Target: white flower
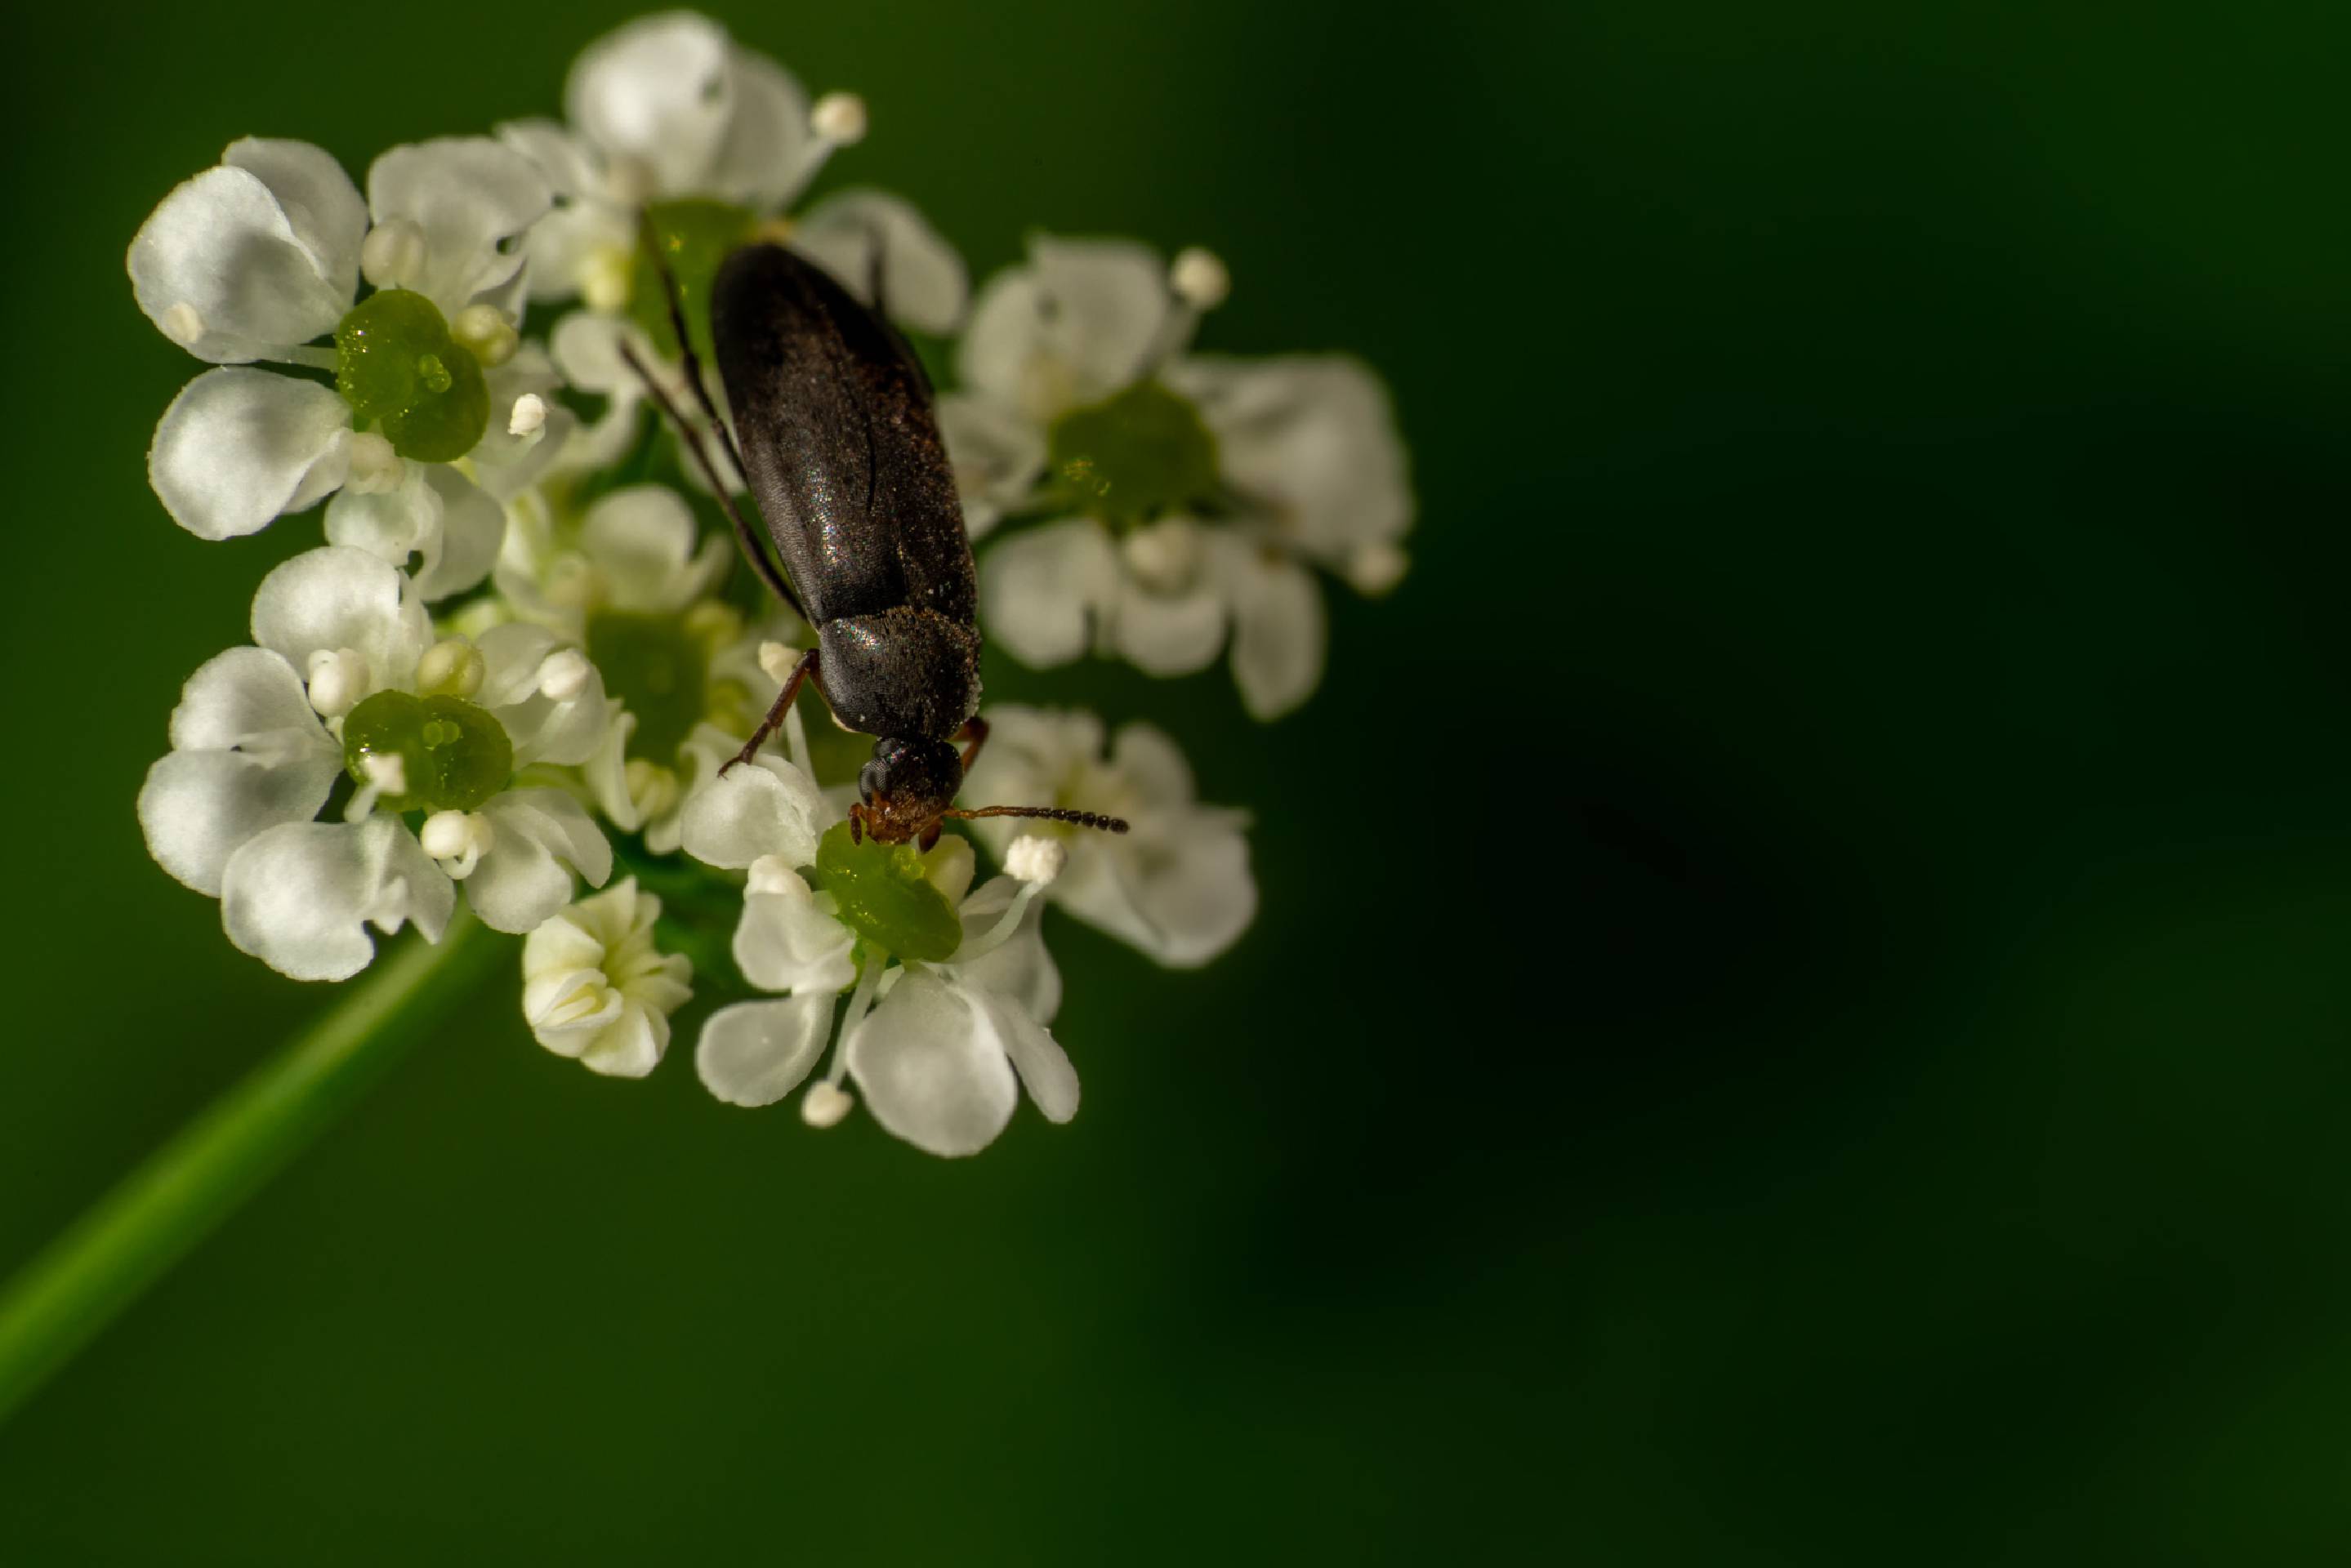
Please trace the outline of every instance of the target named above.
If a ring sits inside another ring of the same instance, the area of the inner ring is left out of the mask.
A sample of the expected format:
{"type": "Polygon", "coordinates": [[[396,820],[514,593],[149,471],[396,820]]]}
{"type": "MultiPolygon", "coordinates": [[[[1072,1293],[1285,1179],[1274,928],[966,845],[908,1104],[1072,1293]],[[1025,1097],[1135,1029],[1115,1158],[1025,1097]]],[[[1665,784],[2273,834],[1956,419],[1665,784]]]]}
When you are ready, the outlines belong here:
{"type": "Polygon", "coordinates": [[[1131,831],[1116,835],[1027,819],[981,818],[971,826],[1013,876],[1024,874],[1012,853],[1043,839],[1067,850],[1067,865],[1049,879],[1047,897],[1081,919],[1171,967],[1196,967],[1227,950],[1249,925],[1258,906],[1241,812],[1197,804],[1191,773],[1175,742],[1150,724],[1134,723],[1121,729],[1105,757],[1102,723],[1091,714],[1007,706],[988,709],[989,734],[963,789],[968,802],[1050,805],[1125,818],[1131,831]]]}
{"type": "MultiPolygon", "coordinates": [[[[137,807],[152,854],[179,881],[220,899],[232,942],[297,979],[347,979],[372,959],[368,925],[391,932],[411,919],[436,941],[454,906],[453,878],[464,881],[470,905],[494,929],[519,933],[534,928],[570,898],[572,868],[599,885],[611,874],[611,849],[580,805],[559,790],[511,787],[517,763],[590,753],[602,736],[543,692],[529,694],[509,667],[529,654],[504,640],[486,651],[434,641],[413,583],[374,556],[332,545],[295,556],[265,577],[253,603],[253,647],[230,649],[192,676],[171,722],[172,751],[151,768],[137,807]],[[438,860],[397,815],[374,814],[380,803],[444,817],[434,833],[438,860]],[[353,759],[367,777],[338,820],[315,821],[353,759]],[[350,751],[345,738],[356,715],[375,741],[350,751]],[[409,777],[411,760],[435,777],[409,777]]],[[[601,722],[602,698],[583,675],[568,697],[601,722]]]]}
{"type": "Polygon", "coordinates": [[[643,833],[653,851],[664,854],[677,846],[676,810],[685,797],[740,747],[765,711],[761,700],[774,686],[758,661],[762,642],[808,640],[805,627],[780,607],[761,623],[747,627],[739,611],[712,597],[737,557],[730,537],[700,537],[693,514],[676,493],[650,483],[613,491],[598,499],[576,525],[564,524],[536,495],[517,501],[495,581],[511,612],[587,648],[610,694],[610,716],[598,750],[584,761],[586,781],[601,810],[622,830],[643,833]]]}
{"type": "Polygon", "coordinates": [[[782,996],[721,1008],[706,1021],[695,1052],[698,1076],[718,1099],[742,1106],[773,1105],[807,1079],[833,1035],[834,1002],[854,981],[832,1069],[805,1097],[802,1115],[812,1126],[832,1126],[849,1107],[842,1079],[853,1078],[878,1122],[897,1137],[941,1157],[975,1154],[1008,1124],[1023,1085],[1048,1119],[1063,1123],[1075,1114],[1080,1095],[1074,1069],[1046,1027],[1058,1008],[1061,982],[1038,932],[1037,883],[1000,877],[966,897],[973,867],[968,845],[950,836],[920,858],[921,875],[956,908],[963,939],[941,962],[891,961],[866,932],[845,919],[832,893],[814,890],[800,872],[818,860],[820,839],[840,815],[802,772],[777,759],[765,758],[717,779],[685,806],[684,847],[705,863],[750,872],[733,953],[752,984],[782,996]]]}
{"type": "Polygon", "coordinates": [[[1222,299],[1227,279],[1213,256],[1186,251],[1172,270],[1137,244],[1036,238],[1027,263],[998,275],[981,290],[959,350],[960,389],[941,399],[940,417],[975,538],[1015,513],[1045,517],[994,546],[984,562],[981,604],[990,635],[1023,662],[1050,667],[1093,652],[1117,656],[1156,676],[1202,670],[1227,648],[1246,706],[1268,720],[1298,706],[1320,681],[1326,642],[1324,609],[1310,567],[1330,569],[1364,592],[1386,592],[1405,569],[1398,543],[1413,514],[1403,455],[1384,388],[1360,363],[1333,356],[1250,360],[1184,357],[1200,312],[1222,299]]]}
{"type": "Polygon", "coordinates": [[[448,139],[392,149],[371,165],[366,201],[329,154],[307,142],[247,138],[228,147],[220,164],[175,188],[140,228],[127,262],[138,305],[174,341],[218,367],[192,380],[162,415],[150,453],[150,482],[174,521],[204,539],[246,535],[340,491],[328,516],[328,535],[400,561],[417,551],[427,597],[478,583],[496,551],[497,506],[446,462],[475,454],[478,478],[496,496],[531,475],[522,451],[552,438],[559,448],[569,426],[530,439],[506,434],[516,399],[553,386],[544,357],[512,358],[511,316],[519,311],[523,260],[510,246],[549,206],[547,185],[525,160],[486,139],[448,139]],[[426,302],[397,330],[379,321],[374,341],[433,358],[416,423],[380,431],[355,425],[354,405],[333,387],[252,367],[257,360],[335,369],[337,351],[318,344],[353,315],[362,275],[380,290],[407,289],[426,302]],[[481,384],[485,424],[472,441],[467,368],[492,356],[481,384]]]}
{"type": "Polygon", "coordinates": [[[662,907],[657,897],[640,891],[632,877],[555,915],[529,933],[523,949],[524,1015],[538,1044],[608,1076],[643,1077],[650,1073],[664,1054],[670,1037],[669,1016],[691,996],[691,963],[682,955],[659,952],[653,929],[662,907]]]}
{"type": "MultiPolygon", "coordinates": [[[[807,186],[835,149],[862,138],[866,125],[862,104],[847,94],[830,95],[811,107],[801,86],[772,60],[737,47],[715,21],[689,12],[673,12],[637,19],[590,45],[576,60],[565,89],[566,125],[541,119],[504,124],[498,134],[538,168],[557,193],[558,210],[531,234],[532,294],[541,300],[581,296],[593,311],[614,312],[629,302],[638,212],[647,204],[692,198],[739,207],[746,221],[774,218],[807,186]]],[[[932,332],[950,331],[961,314],[967,286],[959,257],[904,202],[878,192],[830,196],[790,224],[789,241],[863,294],[877,242],[891,313],[909,325],[932,332]]]]}

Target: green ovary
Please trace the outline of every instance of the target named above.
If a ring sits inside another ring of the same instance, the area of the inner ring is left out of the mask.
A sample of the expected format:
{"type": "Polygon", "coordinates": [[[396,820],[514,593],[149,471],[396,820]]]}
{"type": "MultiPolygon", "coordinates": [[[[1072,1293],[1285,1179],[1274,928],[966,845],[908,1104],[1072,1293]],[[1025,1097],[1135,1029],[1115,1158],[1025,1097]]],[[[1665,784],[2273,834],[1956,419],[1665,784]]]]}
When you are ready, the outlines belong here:
{"type": "Polygon", "coordinates": [[[383,691],[364,700],[344,719],[343,742],[346,767],[356,781],[369,783],[371,758],[397,758],[401,765],[402,792],[381,795],[380,804],[391,812],[474,810],[508,784],[515,769],[512,745],[502,725],[487,711],[470,701],[449,696],[417,697],[404,692],[383,691]]]}
{"type": "Polygon", "coordinates": [[[925,858],[912,844],[884,845],[871,838],[854,844],[847,822],[830,827],[820,843],[812,886],[834,896],[840,918],[876,947],[902,959],[935,963],[952,955],[962,941],[962,927],[944,893],[927,878],[925,858]]]}
{"type": "Polygon", "coordinates": [[[709,714],[711,692],[708,678],[709,642],[693,632],[680,616],[603,611],[590,617],[586,647],[590,659],[602,674],[608,692],[619,698],[637,722],[627,747],[627,755],[670,765],[696,725],[709,714]]]}
{"type": "Polygon", "coordinates": [[[1049,435],[1049,470],[1072,505],[1113,525],[1130,526],[1166,513],[1186,511],[1213,502],[1218,489],[1216,442],[1193,404],[1153,379],[1135,384],[1098,403],[1071,410],[1056,422],[1049,435]]]}
{"type": "Polygon", "coordinates": [[[473,354],[454,339],[440,311],[423,296],[402,288],[375,292],[346,315],[337,327],[337,390],[350,406],[360,427],[377,422],[400,456],[425,462],[452,462],[471,451],[488,427],[489,398],[481,366],[473,354]]]}
{"type": "MultiPolygon", "coordinates": [[[[677,286],[680,304],[697,353],[706,361],[714,357],[709,321],[709,299],[716,275],[727,255],[748,241],[755,224],[753,214],[745,208],[705,199],[653,203],[645,210],[664,259],[677,286]]],[[[676,346],[660,276],[641,238],[633,249],[629,316],[665,354],[674,353],[676,346]]]]}

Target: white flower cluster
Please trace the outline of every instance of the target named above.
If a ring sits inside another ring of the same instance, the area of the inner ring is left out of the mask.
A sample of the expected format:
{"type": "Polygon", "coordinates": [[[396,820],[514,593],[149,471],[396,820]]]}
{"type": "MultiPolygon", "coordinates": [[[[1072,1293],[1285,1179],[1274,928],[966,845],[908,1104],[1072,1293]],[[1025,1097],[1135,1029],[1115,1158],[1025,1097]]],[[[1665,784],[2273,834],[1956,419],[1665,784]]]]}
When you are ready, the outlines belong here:
{"type": "Polygon", "coordinates": [[[804,1120],[831,1127],[861,1099],[884,1129],[941,1156],[985,1147],[1027,1096],[1054,1122],[1075,1114],[1078,1077],[1051,1032],[1062,980],[1043,942],[1047,903],[1176,969],[1207,963],[1241,936],[1257,908],[1243,815],[1198,804],[1189,766],[1166,733],[1079,713],[991,705],[961,797],[1047,809],[913,843],[880,843],[852,819],[859,764],[815,762],[795,711],[779,754],[729,767],[812,632],[763,591],[656,413],[698,408],[670,321],[674,276],[690,324],[718,260],[745,243],[788,244],[926,339],[950,338],[958,379],[937,405],[980,563],[982,631],[1030,666],[1107,652],[1157,676],[1196,671],[1227,649],[1247,709],[1270,719],[1306,699],[1326,659],[1319,568],[1375,595],[1401,576],[1412,503],[1384,390],[1348,358],[1223,359],[1190,352],[1195,327],[1229,286],[1222,264],[1195,250],[1166,265],[1138,244],[1046,240],[971,299],[961,258],[902,198],[852,190],[797,205],[831,155],[867,131],[862,99],[816,97],[703,16],[674,12],[632,23],[587,49],[565,86],[564,120],[528,119],[384,152],[359,187],[317,146],[248,138],[164,198],[130,246],[133,296],[164,335],[206,364],[158,423],[149,469],[163,509],[191,535],[225,541],[323,503],[324,541],[266,574],[251,605],[251,637],[190,676],[137,807],[152,854],[172,877],[218,900],[230,942],[296,979],[349,979],[403,925],[440,941],[464,900],[485,927],[522,936],[525,1024],[543,1045],[610,1076],[643,1076],[665,1055],[673,1014],[703,991],[695,1067],[719,1100],[764,1106],[800,1088],[804,1120]],[[1002,868],[980,879],[974,841],[1002,868]]]}

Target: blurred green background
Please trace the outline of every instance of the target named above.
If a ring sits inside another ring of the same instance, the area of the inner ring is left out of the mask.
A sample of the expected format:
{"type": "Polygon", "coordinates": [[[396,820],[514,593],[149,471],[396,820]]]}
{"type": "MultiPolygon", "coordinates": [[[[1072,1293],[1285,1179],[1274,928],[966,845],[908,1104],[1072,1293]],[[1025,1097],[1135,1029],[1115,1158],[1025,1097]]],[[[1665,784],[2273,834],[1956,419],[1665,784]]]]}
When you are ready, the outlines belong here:
{"type": "MultiPolygon", "coordinates": [[[[1213,244],[1238,281],[1205,337],[1217,349],[1355,348],[1393,379],[1424,497],[1413,577],[1385,606],[1337,605],[1332,675],[1303,715],[1254,731],[1220,672],[1163,686],[1104,666],[1057,683],[992,665],[992,689],[1155,717],[1194,752],[1207,797],[1252,805],[1266,912],[1241,948],[1202,977],[1169,975],[1061,920],[1083,1115],[1057,1130],[1027,1111],[982,1159],[934,1162],[858,1121],[831,1135],[709,1103],[679,1053],[648,1083],[601,1082],[529,1043],[505,979],[0,1431],[0,1558],[13,1563],[892,1562],[2295,1563],[2351,1555],[2351,735],[2346,733],[2351,290],[2344,15],[2334,8],[1665,3],[1473,6],[998,3],[713,8],[816,88],[862,88],[876,129],[828,178],[904,190],[987,271],[1033,226],[1213,244]]],[[[223,546],[174,530],[142,478],[152,421],[193,369],[132,308],[120,255],[152,203],[245,132],[311,137],[359,171],[385,144],[555,109],[569,55],[632,7],[423,3],[346,10],[223,2],[194,7],[48,6],[14,22],[4,85],[10,558],[0,581],[11,714],[0,1264],[14,1264],[324,1002],[229,950],[214,909],[146,861],[131,805],[185,672],[235,640],[265,566],[317,540],[314,516],[223,546]]]]}

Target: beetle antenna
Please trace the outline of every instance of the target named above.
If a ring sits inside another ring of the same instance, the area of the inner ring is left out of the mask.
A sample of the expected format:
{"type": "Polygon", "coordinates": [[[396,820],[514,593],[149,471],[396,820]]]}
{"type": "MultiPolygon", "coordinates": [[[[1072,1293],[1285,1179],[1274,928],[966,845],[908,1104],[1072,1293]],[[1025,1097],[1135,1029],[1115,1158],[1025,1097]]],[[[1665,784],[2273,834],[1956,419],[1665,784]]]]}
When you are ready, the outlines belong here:
{"type": "Polygon", "coordinates": [[[638,209],[639,237],[661,281],[666,313],[680,352],[683,373],[737,475],[744,474],[742,461],[728,426],[716,410],[685,322],[680,289],[664,254],[660,236],[646,208],[638,209]]]}
{"type": "Polygon", "coordinates": [[[709,483],[717,502],[732,525],[743,554],[764,582],[804,621],[813,626],[802,603],[774,562],[769,559],[735,503],[732,493],[718,475],[696,429],[683,418],[663,387],[623,337],[617,345],[621,357],[642,380],[651,397],[672,422],[701,472],[709,483]]]}
{"type": "Polygon", "coordinates": [[[978,808],[954,808],[942,813],[943,816],[959,819],[972,819],[1000,816],[1046,819],[1123,835],[1130,830],[1130,824],[1124,819],[1090,812],[1060,807],[997,805],[978,808]]]}

